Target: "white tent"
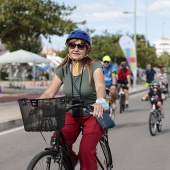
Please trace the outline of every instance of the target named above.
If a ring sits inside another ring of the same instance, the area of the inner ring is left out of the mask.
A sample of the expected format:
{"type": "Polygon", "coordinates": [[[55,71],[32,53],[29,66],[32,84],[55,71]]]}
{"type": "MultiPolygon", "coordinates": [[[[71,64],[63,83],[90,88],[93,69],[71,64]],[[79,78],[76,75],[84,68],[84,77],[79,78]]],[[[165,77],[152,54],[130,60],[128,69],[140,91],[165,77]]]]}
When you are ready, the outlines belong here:
{"type": "Polygon", "coordinates": [[[18,50],[13,52],[9,52],[4,54],[0,56],[0,63],[5,64],[9,64],[9,69],[10,71],[9,76],[10,82],[12,81],[11,78],[12,80],[11,66],[12,63],[27,63],[29,62],[33,63],[33,78],[35,78],[35,70],[36,64],[41,63],[43,63],[50,64],[50,60],[47,59],[37,54],[27,51],[20,49],[22,50],[18,50]]]}
{"type": "Polygon", "coordinates": [[[64,59],[58,56],[52,55],[48,55],[46,56],[47,58],[48,59],[52,62],[50,64],[52,68],[56,68],[63,60],[64,59]]]}
{"type": "Polygon", "coordinates": [[[0,63],[26,63],[30,62],[35,63],[47,63],[49,64],[50,62],[51,61],[39,55],[28,51],[22,50],[16,50],[18,51],[10,52],[6,53],[0,56],[0,63]]]}

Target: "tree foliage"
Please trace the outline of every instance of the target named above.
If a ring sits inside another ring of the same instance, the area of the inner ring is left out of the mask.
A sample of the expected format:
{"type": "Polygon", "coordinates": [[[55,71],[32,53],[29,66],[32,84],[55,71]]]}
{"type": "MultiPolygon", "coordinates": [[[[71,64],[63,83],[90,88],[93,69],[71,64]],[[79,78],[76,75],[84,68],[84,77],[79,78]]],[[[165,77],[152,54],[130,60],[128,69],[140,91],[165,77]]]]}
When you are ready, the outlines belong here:
{"type": "Polygon", "coordinates": [[[13,50],[12,44],[16,42],[17,45],[23,44],[23,42],[28,41],[27,44],[29,44],[29,40],[33,40],[39,42],[40,35],[42,35],[50,41],[50,35],[56,35],[61,36],[65,34],[78,27],[78,24],[85,24],[85,21],[77,23],[72,21],[69,17],[76,8],[76,7],[65,6],[64,3],[60,5],[56,2],[49,0],[4,0],[0,0],[1,7],[0,14],[0,37],[3,43],[8,47],[13,50]]]}
{"type": "Polygon", "coordinates": [[[42,50],[42,43],[41,38],[31,37],[29,37],[29,38],[25,40],[26,39],[19,38],[21,39],[17,40],[14,42],[7,45],[6,46],[9,51],[14,51],[22,49],[33,52],[34,53],[40,53],[42,50]]]}

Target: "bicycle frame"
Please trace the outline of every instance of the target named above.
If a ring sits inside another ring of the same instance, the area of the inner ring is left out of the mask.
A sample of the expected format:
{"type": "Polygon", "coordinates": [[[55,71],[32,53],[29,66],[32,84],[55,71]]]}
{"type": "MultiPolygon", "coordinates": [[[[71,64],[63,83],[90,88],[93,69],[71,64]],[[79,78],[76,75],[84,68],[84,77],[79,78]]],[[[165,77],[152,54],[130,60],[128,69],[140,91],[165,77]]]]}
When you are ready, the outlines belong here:
{"type": "MultiPolygon", "coordinates": [[[[56,126],[55,131],[56,132],[55,136],[51,136],[51,147],[46,147],[45,150],[41,151],[40,153],[36,154],[30,162],[27,168],[27,170],[32,170],[37,167],[41,167],[39,168],[45,167],[45,169],[50,169],[50,168],[55,166],[55,164],[58,168],[58,170],[63,170],[61,169],[65,168],[69,170],[74,170],[74,165],[72,165],[71,157],[70,156],[70,152],[66,143],[66,140],[61,130],[63,126],[56,126]]],[[[113,167],[112,162],[112,158],[110,148],[108,142],[108,135],[107,130],[106,130],[99,142],[100,145],[98,145],[99,147],[96,153],[96,157],[98,164],[98,165],[101,169],[105,169],[106,168],[109,170],[113,167]],[[101,155],[99,151],[99,150],[101,150],[101,155]]],[[[78,108],[80,108],[80,106],[86,110],[83,110],[90,114],[94,108],[90,105],[76,104],[66,109],[64,113],[71,109],[78,108]]],[[[80,131],[83,131],[82,127],[81,129],[80,127],[80,131]]],[[[28,113],[32,113],[32,110],[28,113]]],[[[58,120],[56,124],[60,123],[58,122],[58,120]]],[[[51,104],[50,107],[51,109],[51,104]]]]}
{"type": "Polygon", "coordinates": [[[60,153],[60,155],[58,155],[58,156],[60,160],[60,167],[59,167],[60,169],[58,170],[62,170],[62,161],[64,157],[65,154],[67,159],[68,160],[65,160],[69,166],[70,168],[70,170],[74,170],[74,168],[71,161],[69,150],[67,146],[65,138],[61,130],[56,130],[56,137],[52,136],[51,139],[51,141],[52,147],[45,148],[45,150],[49,150],[60,153]]]}
{"type": "Polygon", "coordinates": [[[151,109],[149,117],[149,126],[150,134],[153,136],[155,136],[157,132],[158,129],[158,132],[161,132],[162,128],[162,124],[160,115],[160,111],[158,110],[156,106],[156,101],[155,103],[154,99],[151,98],[152,103],[151,104],[151,109]]]}
{"type": "Polygon", "coordinates": [[[119,98],[120,109],[120,113],[122,113],[125,109],[125,105],[124,107],[125,103],[125,94],[124,90],[125,84],[118,84],[117,86],[118,88],[119,94],[120,100],[119,98]]]}

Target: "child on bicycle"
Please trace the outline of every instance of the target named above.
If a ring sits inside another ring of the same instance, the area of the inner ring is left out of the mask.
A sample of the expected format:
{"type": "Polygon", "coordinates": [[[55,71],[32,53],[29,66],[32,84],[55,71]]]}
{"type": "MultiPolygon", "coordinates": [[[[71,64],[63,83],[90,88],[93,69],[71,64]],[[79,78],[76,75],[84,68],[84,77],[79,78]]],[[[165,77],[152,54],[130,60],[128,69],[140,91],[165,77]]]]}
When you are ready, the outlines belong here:
{"type": "Polygon", "coordinates": [[[158,82],[154,81],[151,83],[151,87],[148,94],[147,94],[141,99],[144,100],[145,100],[149,98],[154,98],[154,99],[156,102],[156,107],[160,110],[161,114],[161,117],[164,118],[163,107],[163,101],[165,98],[165,96],[162,92],[160,88],[160,84],[158,82]]]}

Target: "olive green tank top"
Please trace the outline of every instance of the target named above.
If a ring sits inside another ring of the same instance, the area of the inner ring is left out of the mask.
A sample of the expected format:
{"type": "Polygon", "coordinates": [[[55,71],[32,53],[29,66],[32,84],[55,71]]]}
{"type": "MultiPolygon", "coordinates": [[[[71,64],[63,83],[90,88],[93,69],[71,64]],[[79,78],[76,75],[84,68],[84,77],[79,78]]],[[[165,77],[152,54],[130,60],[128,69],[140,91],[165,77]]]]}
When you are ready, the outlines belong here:
{"type": "MultiPolygon", "coordinates": [[[[101,63],[96,61],[90,65],[91,77],[92,77],[91,84],[89,84],[89,80],[88,71],[86,67],[83,72],[83,73],[77,76],[73,76],[72,74],[72,79],[74,82],[77,88],[81,94],[82,98],[89,104],[91,104],[95,103],[96,99],[96,93],[95,86],[93,78],[93,74],[96,69],[102,67],[101,63]]],[[[68,66],[63,68],[61,67],[56,70],[56,74],[63,83],[63,92],[66,97],[72,97],[72,93],[73,93],[73,97],[78,97],[80,96],[72,83],[70,74],[68,70],[66,72],[66,69],[68,69],[68,66]]]]}

